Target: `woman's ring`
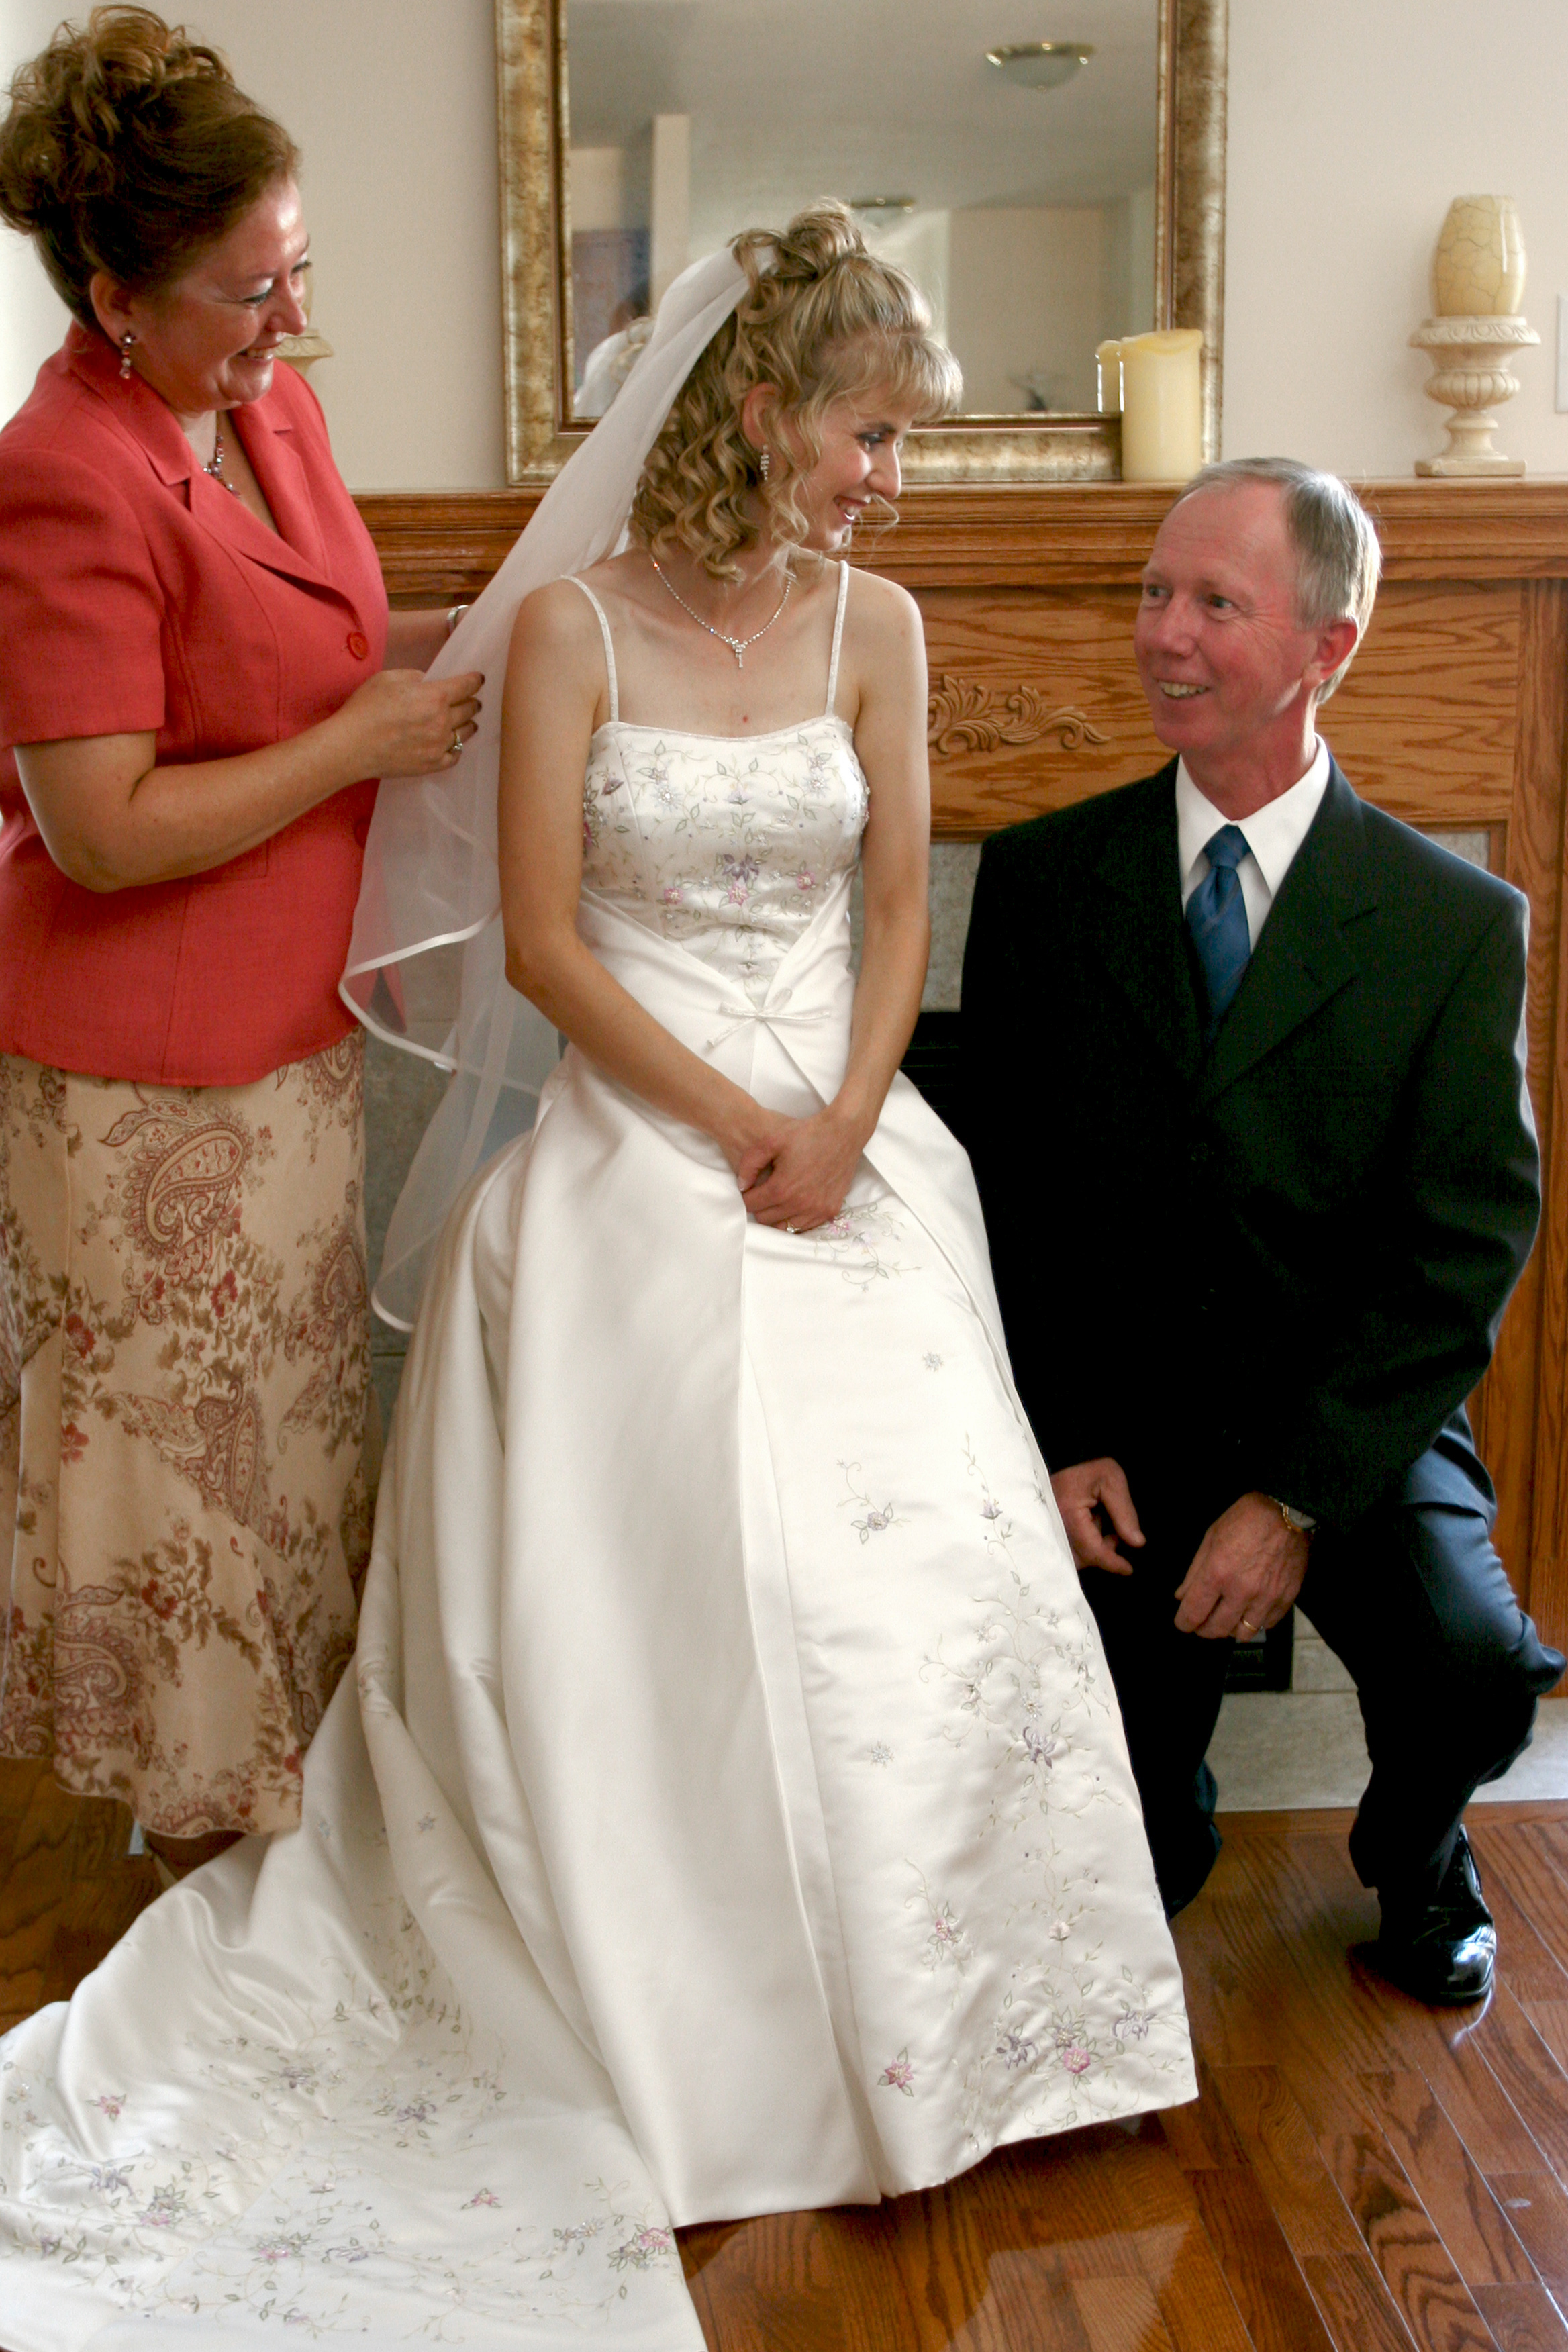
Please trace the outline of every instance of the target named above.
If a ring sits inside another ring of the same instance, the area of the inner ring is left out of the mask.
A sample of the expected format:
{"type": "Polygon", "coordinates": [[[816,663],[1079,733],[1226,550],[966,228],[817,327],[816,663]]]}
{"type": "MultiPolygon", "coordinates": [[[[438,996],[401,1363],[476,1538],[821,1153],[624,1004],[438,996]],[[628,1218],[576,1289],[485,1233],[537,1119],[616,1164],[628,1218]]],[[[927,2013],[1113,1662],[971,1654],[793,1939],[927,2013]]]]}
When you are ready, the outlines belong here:
{"type": "Polygon", "coordinates": [[[796,1229],[793,1223],[786,1223],[784,1229],[786,1233],[793,1235],[796,1233],[796,1229]]]}
{"type": "Polygon", "coordinates": [[[454,732],[454,736],[449,748],[449,756],[456,756],[460,755],[463,746],[463,739],[459,729],[454,732]]]}

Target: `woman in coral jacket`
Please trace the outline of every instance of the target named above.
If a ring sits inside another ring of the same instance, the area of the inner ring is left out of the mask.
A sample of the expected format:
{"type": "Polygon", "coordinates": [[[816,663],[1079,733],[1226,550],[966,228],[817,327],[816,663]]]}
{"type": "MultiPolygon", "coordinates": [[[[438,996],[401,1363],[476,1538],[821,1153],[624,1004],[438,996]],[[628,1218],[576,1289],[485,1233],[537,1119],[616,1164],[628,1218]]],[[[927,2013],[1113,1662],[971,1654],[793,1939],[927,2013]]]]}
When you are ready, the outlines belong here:
{"type": "Polygon", "coordinates": [[[367,1556],[374,1462],[363,1230],[363,1039],[337,998],[377,779],[437,771],[461,756],[480,679],[420,676],[445,635],[446,615],[390,615],[373,546],[334,466],[318,403],[275,352],[300,326],[307,238],[288,135],[237,89],[222,59],[141,8],[110,7],[61,32],[16,79],[0,135],[0,217],[30,234],[74,324],[0,439],[0,1529],[11,1528],[0,1654],[0,1754],[49,1758],[63,1787],[126,1802],[169,1867],[189,1866],[237,1834],[297,1823],[302,1755],[353,1643],[357,1581],[367,1556]]]}

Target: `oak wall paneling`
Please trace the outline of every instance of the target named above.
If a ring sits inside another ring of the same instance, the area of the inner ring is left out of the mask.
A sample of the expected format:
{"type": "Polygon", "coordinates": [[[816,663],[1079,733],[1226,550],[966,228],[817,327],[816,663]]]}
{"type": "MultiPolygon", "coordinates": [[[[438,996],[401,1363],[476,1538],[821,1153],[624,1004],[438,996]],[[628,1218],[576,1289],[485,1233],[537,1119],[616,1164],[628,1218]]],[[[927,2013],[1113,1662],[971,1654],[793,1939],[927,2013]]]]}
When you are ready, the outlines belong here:
{"type": "MultiPolygon", "coordinates": [[[[1420,827],[1489,834],[1492,865],[1527,894],[1531,906],[1530,1065],[1547,1181],[1542,1238],[1506,1316],[1493,1367],[1475,1401],[1479,1439],[1500,1487],[1499,1539],[1517,1587],[1549,1640],[1568,1643],[1568,958],[1563,953],[1565,788],[1568,746],[1568,479],[1479,483],[1391,481],[1362,486],[1384,541],[1385,582],[1367,640],[1323,727],[1351,780],[1368,800],[1420,827]]],[[[1130,648],[1139,575],[1170,494],[1143,485],[1070,484],[977,488],[953,484],[907,490],[898,530],[869,540],[860,559],[908,585],[925,614],[931,687],[933,835],[960,842],[1148,772],[1165,758],[1150,729],[1130,648]]],[[[474,596],[492,575],[538,502],[536,491],[362,497],[395,603],[414,606],[474,596]]]]}

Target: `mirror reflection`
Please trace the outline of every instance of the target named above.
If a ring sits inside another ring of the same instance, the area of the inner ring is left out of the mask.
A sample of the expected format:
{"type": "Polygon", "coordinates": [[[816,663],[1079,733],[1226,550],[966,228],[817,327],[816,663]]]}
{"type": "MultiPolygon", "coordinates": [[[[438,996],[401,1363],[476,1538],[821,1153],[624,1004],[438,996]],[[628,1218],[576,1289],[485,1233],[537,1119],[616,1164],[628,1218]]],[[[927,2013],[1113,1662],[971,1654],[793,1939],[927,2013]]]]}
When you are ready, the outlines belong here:
{"type": "Polygon", "coordinates": [[[966,415],[1079,415],[1096,408],[1096,343],[1153,326],[1158,0],[952,0],[911,7],[907,0],[567,0],[574,416],[586,420],[607,407],[669,279],[747,226],[778,226],[822,194],[854,203],[869,243],[916,277],[964,372],[966,415]]]}

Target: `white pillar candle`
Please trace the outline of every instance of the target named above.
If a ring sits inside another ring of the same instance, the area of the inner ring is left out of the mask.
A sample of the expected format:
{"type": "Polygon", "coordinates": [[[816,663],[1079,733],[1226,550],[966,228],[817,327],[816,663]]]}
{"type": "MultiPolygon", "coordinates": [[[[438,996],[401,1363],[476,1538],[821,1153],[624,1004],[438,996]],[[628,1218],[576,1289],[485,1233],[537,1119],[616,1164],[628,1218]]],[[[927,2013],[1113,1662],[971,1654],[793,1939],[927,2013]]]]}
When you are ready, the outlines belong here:
{"type": "Polygon", "coordinates": [[[1121,415],[1122,406],[1121,369],[1121,341],[1116,339],[1109,339],[1098,344],[1096,353],[1098,371],[1098,411],[1102,415],[1121,415]]]}
{"type": "Polygon", "coordinates": [[[1186,482],[1203,464],[1201,375],[1202,331],[1195,330],[1172,330],[1123,338],[1121,343],[1122,416],[1122,479],[1131,481],[1186,482]]]}

